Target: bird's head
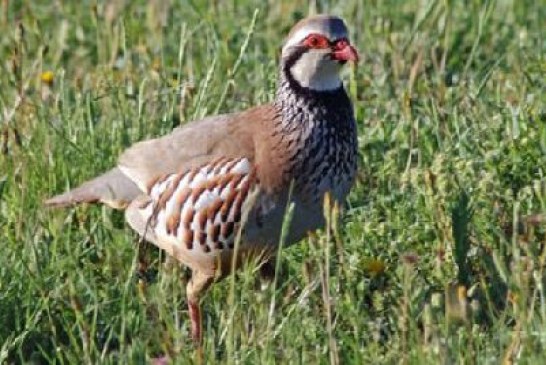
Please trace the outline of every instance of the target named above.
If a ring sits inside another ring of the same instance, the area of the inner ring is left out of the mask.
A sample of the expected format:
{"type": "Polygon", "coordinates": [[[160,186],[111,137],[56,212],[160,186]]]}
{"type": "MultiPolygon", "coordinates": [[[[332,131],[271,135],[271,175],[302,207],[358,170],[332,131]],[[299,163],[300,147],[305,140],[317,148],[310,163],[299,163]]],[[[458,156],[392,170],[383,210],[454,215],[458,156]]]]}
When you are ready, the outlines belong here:
{"type": "Polygon", "coordinates": [[[343,65],[349,61],[358,62],[358,54],[356,50],[350,43],[346,26],[343,20],[337,17],[328,15],[317,15],[300,20],[291,30],[282,49],[282,68],[285,76],[294,81],[301,87],[317,91],[325,91],[338,89],[341,85],[340,72],[343,65]]]}

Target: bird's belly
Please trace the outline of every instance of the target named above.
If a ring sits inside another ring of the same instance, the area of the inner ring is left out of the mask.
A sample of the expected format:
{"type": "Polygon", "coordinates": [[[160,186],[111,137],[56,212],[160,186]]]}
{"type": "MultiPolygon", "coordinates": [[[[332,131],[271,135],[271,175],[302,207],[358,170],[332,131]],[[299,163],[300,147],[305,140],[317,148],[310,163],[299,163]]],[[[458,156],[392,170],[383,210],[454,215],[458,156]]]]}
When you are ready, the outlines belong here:
{"type": "Polygon", "coordinates": [[[324,209],[324,197],[327,192],[332,193],[332,198],[340,204],[344,201],[352,184],[348,181],[334,186],[323,184],[319,190],[318,195],[311,198],[308,196],[300,196],[296,194],[292,197],[293,209],[291,216],[287,217],[287,197],[272,203],[268,197],[262,197],[257,203],[248,216],[244,232],[244,245],[257,245],[276,246],[280,243],[283,230],[287,233],[282,243],[285,247],[296,243],[304,238],[311,232],[323,228],[325,224],[324,209]]]}

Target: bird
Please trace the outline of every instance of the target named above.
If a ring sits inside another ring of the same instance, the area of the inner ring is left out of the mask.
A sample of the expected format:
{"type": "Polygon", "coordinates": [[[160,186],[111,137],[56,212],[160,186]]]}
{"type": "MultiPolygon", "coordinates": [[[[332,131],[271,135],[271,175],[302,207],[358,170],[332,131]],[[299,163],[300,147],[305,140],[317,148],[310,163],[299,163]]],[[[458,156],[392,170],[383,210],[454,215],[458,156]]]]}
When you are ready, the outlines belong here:
{"type": "Polygon", "coordinates": [[[247,257],[261,257],[265,261],[276,258],[285,214],[289,205],[294,209],[283,243],[284,247],[294,244],[324,226],[323,200],[326,193],[342,204],[355,182],[358,155],[356,122],[352,103],[341,80],[341,72],[346,62],[358,63],[359,57],[356,48],[351,44],[346,23],[338,16],[319,14],[302,19],[293,26],[282,45],[278,71],[277,88],[272,102],[241,111],[208,117],[182,125],[166,135],[134,144],[121,154],[114,168],[70,191],[45,200],[48,207],[65,207],[83,203],[101,203],[124,211],[129,226],[143,239],[155,245],[192,271],[186,290],[191,336],[196,345],[202,343],[202,330],[200,300],[210,285],[229,275],[247,257]]]}

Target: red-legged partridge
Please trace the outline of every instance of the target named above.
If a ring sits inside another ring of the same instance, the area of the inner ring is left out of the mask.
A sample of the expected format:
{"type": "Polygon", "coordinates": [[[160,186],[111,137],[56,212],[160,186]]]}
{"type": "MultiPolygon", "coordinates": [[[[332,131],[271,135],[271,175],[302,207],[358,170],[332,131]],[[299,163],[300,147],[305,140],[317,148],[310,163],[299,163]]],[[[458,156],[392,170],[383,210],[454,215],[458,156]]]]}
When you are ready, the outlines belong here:
{"type": "Polygon", "coordinates": [[[293,244],[324,224],[322,204],[324,194],[329,191],[336,200],[343,201],[352,186],[357,166],[357,138],[353,108],[338,73],[347,61],[358,61],[357,52],[349,42],[347,28],[341,18],[325,15],[308,17],[297,23],[290,32],[282,49],[278,87],[274,102],[237,113],[210,117],[177,128],[169,135],[135,144],[122,154],[115,168],[75,189],[45,201],[49,206],[63,206],[86,202],[100,202],[118,209],[125,209],[127,222],[140,235],[192,269],[193,275],[187,287],[187,293],[193,340],[201,342],[200,296],[212,282],[229,274],[234,252],[235,239],[240,228],[242,217],[246,218],[237,252],[239,257],[261,255],[265,260],[275,254],[291,187],[291,200],[294,204],[294,213],[285,243],[293,244]]]}

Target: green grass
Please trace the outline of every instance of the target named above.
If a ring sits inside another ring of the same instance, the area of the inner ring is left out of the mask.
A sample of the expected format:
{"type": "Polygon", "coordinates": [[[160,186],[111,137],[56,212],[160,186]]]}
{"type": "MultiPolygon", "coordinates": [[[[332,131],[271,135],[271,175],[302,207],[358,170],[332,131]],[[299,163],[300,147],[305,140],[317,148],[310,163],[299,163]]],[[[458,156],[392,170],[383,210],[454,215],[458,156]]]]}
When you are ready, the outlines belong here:
{"type": "Polygon", "coordinates": [[[355,105],[359,129],[360,173],[340,226],[282,252],[279,280],[260,289],[251,268],[239,273],[233,290],[228,280],[214,286],[204,298],[205,360],[211,363],[444,363],[529,364],[546,362],[546,67],[545,6],[544,0],[454,1],[322,1],[314,2],[208,1],[2,1],[0,4],[0,330],[0,363],[142,363],[167,352],[180,364],[195,361],[185,302],[186,271],[163,258],[154,247],[142,250],[119,212],[91,205],[57,212],[42,208],[43,199],[74,186],[112,166],[120,152],[134,141],[167,133],[173,127],[204,115],[238,110],[273,99],[280,42],[294,21],[315,8],[344,16],[351,29],[353,39],[364,60],[347,74],[347,84],[355,105]],[[139,254],[149,259],[148,269],[138,271],[139,254]],[[48,83],[46,71],[53,71],[53,81],[48,83]]]}

